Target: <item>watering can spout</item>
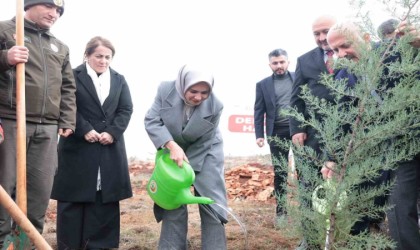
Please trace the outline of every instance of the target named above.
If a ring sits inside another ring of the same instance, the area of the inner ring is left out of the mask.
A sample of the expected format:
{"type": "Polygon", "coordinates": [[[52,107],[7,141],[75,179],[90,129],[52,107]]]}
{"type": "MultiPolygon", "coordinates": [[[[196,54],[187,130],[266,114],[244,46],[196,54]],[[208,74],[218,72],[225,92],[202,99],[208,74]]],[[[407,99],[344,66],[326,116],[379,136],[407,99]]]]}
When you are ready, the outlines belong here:
{"type": "Polygon", "coordinates": [[[194,196],[190,191],[189,189],[183,189],[178,195],[176,199],[176,203],[183,204],[213,204],[214,202],[215,201],[207,197],[194,196]]]}

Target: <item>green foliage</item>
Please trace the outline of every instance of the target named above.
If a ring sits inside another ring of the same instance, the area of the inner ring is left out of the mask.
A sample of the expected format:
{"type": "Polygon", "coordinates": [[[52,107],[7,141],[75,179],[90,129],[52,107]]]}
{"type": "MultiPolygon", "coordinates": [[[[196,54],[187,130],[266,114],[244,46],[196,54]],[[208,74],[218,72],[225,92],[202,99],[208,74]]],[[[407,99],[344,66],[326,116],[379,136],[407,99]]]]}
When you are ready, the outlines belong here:
{"type": "MultiPolygon", "coordinates": [[[[349,72],[357,76],[358,81],[354,88],[346,88],[347,84],[346,80],[335,80],[329,75],[322,75],[322,83],[332,91],[335,102],[331,103],[313,96],[306,86],[302,90],[302,97],[309,108],[309,120],[293,109],[282,113],[295,118],[305,126],[316,129],[323,146],[324,155],[319,156],[309,147],[300,147],[292,146],[300,180],[305,180],[306,186],[302,186],[302,181],[290,183],[296,185],[299,206],[289,202],[291,199],[283,199],[290,216],[295,219],[292,226],[300,229],[302,233],[309,236],[308,241],[323,245],[325,241],[328,229],[333,229],[334,241],[330,247],[334,249],[380,249],[393,248],[394,244],[385,234],[365,232],[357,235],[350,234],[351,227],[364,217],[380,218],[389,207],[374,205],[374,198],[388,193],[393,183],[385,183],[379,186],[371,187],[363,185],[378,178],[381,172],[395,168],[397,163],[411,159],[420,152],[420,51],[410,46],[411,37],[407,35],[390,43],[385,43],[376,48],[368,44],[362,49],[361,57],[357,63],[345,59],[335,62],[335,68],[347,68],[349,72]],[[325,196],[328,206],[325,213],[318,212],[305,203],[311,202],[314,188],[326,183],[319,175],[319,170],[326,160],[333,160],[336,164],[335,172],[338,177],[333,180],[334,192],[325,196]],[[383,59],[401,55],[401,61],[389,61],[383,59]],[[396,87],[386,88],[383,82],[392,82],[396,87]],[[339,197],[345,192],[345,202],[339,197]],[[321,120],[315,118],[316,113],[322,116],[321,120]]],[[[400,4],[399,9],[405,8],[403,19],[415,20],[419,15],[417,1],[380,1],[389,5],[400,4]]],[[[274,139],[283,149],[288,149],[291,145],[290,141],[282,141],[274,139]]],[[[278,160],[287,172],[288,161],[279,157],[278,160]]],[[[362,16],[367,26],[371,25],[366,14],[362,16]]],[[[362,9],[364,1],[352,1],[362,9]]],[[[368,27],[364,30],[373,30],[368,27]]]]}

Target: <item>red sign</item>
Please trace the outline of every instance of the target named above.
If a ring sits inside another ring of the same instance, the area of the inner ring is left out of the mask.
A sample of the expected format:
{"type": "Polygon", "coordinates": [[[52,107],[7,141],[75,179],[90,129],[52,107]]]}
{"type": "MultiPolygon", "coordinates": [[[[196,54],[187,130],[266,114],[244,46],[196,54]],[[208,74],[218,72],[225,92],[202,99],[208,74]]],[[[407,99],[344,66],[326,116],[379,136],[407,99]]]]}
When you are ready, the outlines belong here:
{"type": "Polygon", "coordinates": [[[250,133],[254,133],[255,132],[254,123],[254,119],[253,115],[231,115],[229,118],[228,124],[228,128],[230,132],[250,133]]]}

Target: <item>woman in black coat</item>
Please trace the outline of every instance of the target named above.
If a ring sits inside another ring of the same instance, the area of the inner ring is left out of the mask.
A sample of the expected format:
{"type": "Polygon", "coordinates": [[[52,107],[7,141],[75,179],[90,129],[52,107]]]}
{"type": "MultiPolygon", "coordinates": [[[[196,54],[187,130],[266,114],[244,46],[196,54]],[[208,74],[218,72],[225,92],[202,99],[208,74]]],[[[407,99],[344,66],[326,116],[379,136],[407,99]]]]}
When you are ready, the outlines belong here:
{"type": "Polygon", "coordinates": [[[119,201],[132,196],[127,159],[123,134],[129,123],[133,111],[133,107],[129,89],[124,77],[109,67],[111,61],[115,53],[113,45],[107,40],[101,37],[94,37],[88,42],[85,52],[85,62],[74,70],[77,87],[76,97],[77,103],[77,121],[75,134],[67,138],[60,138],[58,151],[59,155],[58,170],[55,177],[51,198],[57,200],[57,241],[58,249],[77,249],[118,248],[120,228],[119,201]]]}

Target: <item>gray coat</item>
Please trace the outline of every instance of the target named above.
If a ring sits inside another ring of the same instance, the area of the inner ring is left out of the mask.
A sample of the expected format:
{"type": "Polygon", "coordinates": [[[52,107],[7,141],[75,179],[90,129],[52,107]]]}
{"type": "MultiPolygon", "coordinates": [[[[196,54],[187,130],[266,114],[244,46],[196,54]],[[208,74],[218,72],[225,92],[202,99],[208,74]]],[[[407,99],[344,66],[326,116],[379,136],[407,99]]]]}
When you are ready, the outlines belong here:
{"type": "MultiPolygon", "coordinates": [[[[158,149],[168,141],[173,140],[184,150],[196,174],[194,185],[195,190],[202,196],[211,198],[217,203],[227,208],[227,200],[224,176],[224,158],[222,137],[218,126],[223,107],[223,104],[217,99],[213,93],[204,102],[197,106],[184,129],[182,130],[184,102],[178,94],[175,88],[175,81],[171,82],[164,82],[159,86],[157,95],[152,106],[148,111],[145,117],[145,128],[151,140],[157,149],[158,149]]],[[[221,219],[227,221],[227,215],[225,211],[216,205],[210,205],[221,217],[221,219]]]]}

